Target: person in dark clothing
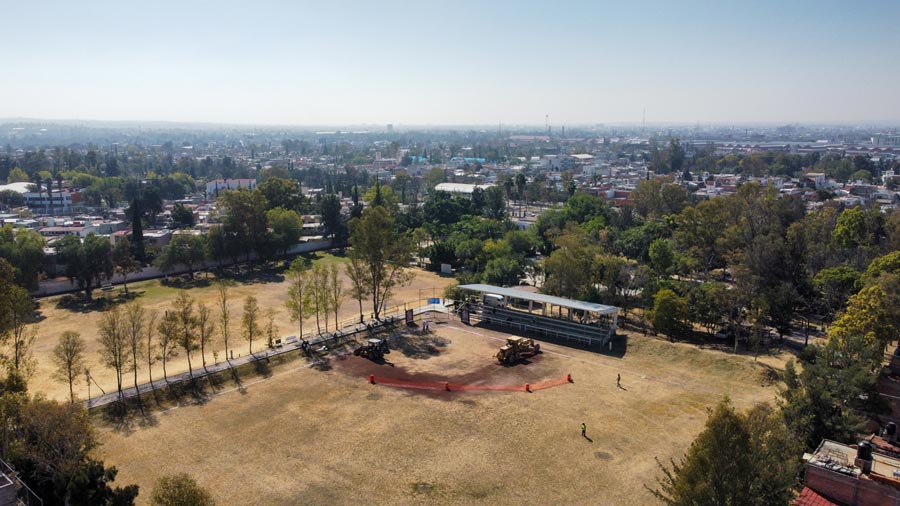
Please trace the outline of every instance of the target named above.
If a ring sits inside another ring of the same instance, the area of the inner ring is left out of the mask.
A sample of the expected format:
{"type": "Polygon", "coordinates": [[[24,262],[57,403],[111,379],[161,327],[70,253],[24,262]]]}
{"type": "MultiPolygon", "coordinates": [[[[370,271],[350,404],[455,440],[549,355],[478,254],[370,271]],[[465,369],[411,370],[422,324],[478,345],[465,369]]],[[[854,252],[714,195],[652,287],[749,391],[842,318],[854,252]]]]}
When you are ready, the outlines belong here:
{"type": "Polygon", "coordinates": [[[621,375],[619,374],[617,374],[617,387],[621,387],[621,375]]]}

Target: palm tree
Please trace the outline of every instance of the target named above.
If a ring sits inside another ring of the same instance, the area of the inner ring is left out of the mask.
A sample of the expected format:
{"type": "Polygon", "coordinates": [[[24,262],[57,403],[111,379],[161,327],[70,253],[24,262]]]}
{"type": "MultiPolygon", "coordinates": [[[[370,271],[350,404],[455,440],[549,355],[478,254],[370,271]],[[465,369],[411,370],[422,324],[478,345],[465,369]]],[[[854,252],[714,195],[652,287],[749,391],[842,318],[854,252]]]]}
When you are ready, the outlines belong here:
{"type": "Polygon", "coordinates": [[[512,188],[516,185],[511,175],[507,175],[504,180],[503,185],[506,193],[507,199],[507,208],[509,208],[509,202],[511,198],[512,188]]]}
{"type": "Polygon", "coordinates": [[[49,209],[51,216],[53,213],[52,189],[53,180],[52,177],[48,177],[46,181],[47,188],[47,192],[49,204],[49,209]]]}
{"type": "Polygon", "coordinates": [[[37,189],[38,196],[38,200],[40,200],[43,194],[43,182],[42,178],[37,172],[34,176],[35,181],[35,185],[37,189]]]}

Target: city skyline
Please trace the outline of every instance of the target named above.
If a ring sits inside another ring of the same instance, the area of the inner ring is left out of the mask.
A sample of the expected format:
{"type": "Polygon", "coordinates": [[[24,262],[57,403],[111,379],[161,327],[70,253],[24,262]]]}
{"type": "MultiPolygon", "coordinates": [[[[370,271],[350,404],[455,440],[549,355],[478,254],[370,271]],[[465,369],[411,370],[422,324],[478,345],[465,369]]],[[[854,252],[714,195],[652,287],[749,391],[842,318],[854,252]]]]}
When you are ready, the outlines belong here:
{"type": "Polygon", "coordinates": [[[546,6],[531,2],[478,4],[461,2],[409,6],[395,1],[372,5],[349,2],[328,5],[261,2],[249,6],[226,2],[185,5],[162,1],[154,11],[104,2],[7,6],[7,18],[35,21],[11,23],[6,61],[14,73],[0,84],[0,117],[253,125],[542,125],[548,116],[552,125],[641,124],[646,110],[646,124],[807,124],[888,123],[900,121],[900,97],[891,86],[899,77],[890,23],[900,12],[900,6],[887,1],[845,2],[801,2],[782,5],[772,2],[714,4],[649,2],[639,9],[605,2],[546,6]]]}

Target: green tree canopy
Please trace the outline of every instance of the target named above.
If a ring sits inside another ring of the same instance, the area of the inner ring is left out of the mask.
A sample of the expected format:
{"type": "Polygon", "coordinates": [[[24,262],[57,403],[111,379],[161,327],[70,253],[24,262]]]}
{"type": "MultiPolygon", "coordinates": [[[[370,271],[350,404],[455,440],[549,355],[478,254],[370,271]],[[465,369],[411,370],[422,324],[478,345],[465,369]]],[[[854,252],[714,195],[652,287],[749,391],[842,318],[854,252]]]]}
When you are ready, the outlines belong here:
{"type": "Polygon", "coordinates": [[[663,478],[659,480],[660,488],[652,492],[667,506],[727,505],[732,506],[790,506],[794,496],[793,490],[800,464],[794,436],[788,430],[779,413],[767,405],[758,405],[746,413],[737,413],[727,398],[711,410],[704,429],[679,463],[671,462],[671,470],[662,466],[663,478]]]}
{"type": "Polygon", "coordinates": [[[157,480],[151,493],[151,506],[214,506],[215,504],[210,493],[198,485],[194,479],[186,474],[181,473],[173,475],[164,475],[157,480]]]}
{"type": "Polygon", "coordinates": [[[394,288],[407,284],[412,278],[412,274],[406,270],[415,247],[409,238],[397,232],[394,226],[394,219],[383,206],[375,206],[365,210],[361,218],[351,220],[350,225],[352,250],[348,253],[352,261],[358,262],[361,266],[358,279],[353,279],[355,285],[354,290],[364,293],[371,299],[374,314],[376,318],[380,316],[392,294],[394,288]]]}
{"type": "Polygon", "coordinates": [[[94,288],[99,285],[103,278],[108,279],[112,277],[114,269],[111,253],[111,246],[108,239],[91,233],[82,241],[77,237],[69,235],[62,238],[57,244],[57,250],[60,262],[66,266],[65,272],[70,281],[77,284],[85,293],[86,297],[90,300],[94,288]]]}

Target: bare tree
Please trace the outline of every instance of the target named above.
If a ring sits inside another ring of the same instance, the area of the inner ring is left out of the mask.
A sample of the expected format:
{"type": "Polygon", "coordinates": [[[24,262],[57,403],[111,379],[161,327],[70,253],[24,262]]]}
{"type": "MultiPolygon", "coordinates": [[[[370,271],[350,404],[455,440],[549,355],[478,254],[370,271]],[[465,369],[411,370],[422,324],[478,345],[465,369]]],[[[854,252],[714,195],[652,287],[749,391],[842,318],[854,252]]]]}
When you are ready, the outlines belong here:
{"type": "Polygon", "coordinates": [[[145,311],[137,302],[127,305],[125,311],[125,328],[127,343],[131,356],[130,367],[133,373],[133,379],[142,415],[144,413],[143,406],[137,381],[139,358],[142,358],[145,320],[145,311]]]}
{"type": "Polygon", "coordinates": [[[168,359],[175,357],[178,353],[177,347],[178,325],[178,317],[173,311],[166,311],[157,329],[158,333],[159,354],[158,356],[162,362],[164,377],[167,383],[167,371],[166,367],[168,359]]]}
{"type": "Polygon", "coordinates": [[[289,312],[291,320],[299,322],[299,338],[303,339],[303,322],[306,317],[310,316],[310,309],[309,277],[308,273],[305,269],[305,264],[302,258],[298,258],[292,262],[288,273],[289,285],[288,295],[285,304],[289,312]]]}
{"type": "Polygon", "coordinates": [[[251,356],[252,354],[252,344],[254,337],[258,335],[260,331],[258,322],[259,314],[259,310],[256,298],[252,296],[247,296],[244,303],[242,319],[243,334],[245,339],[249,341],[251,356]]]}
{"type": "Polygon", "coordinates": [[[328,310],[327,303],[327,298],[325,295],[325,287],[327,279],[327,275],[324,271],[323,266],[321,264],[314,266],[310,274],[310,279],[311,297],[315,314],[317,327],[317,332],[321,335],[320,314],[324,311],[326,318],[326,333],[328,330],[327,314],[328,310]]]}
{"type": "Polygon", "coordinates": [[[219,322],[225,349],[226,360],[229,360],[228,341],[229,338],[228,329],[230,318],[230,310],[228,306],[228,302],[229,288],[234,284],[229,280],[221,279],[216,284],[216,288],[218,296],[217,302],[220,312],[220,317],[219,322]]]}
{"type": "Polygon", "coordinates": [[[362,305],[362,301],[366,297],[365,278],[365,264],[361,257],[350,256],[349,261],[345,268],[346,273],[351,281],[351,286],[350,293],[358,302],[360,323],[364,320],[362,305]]]}
{"type": "Polygon", "coordinates": [[[124,372],[128,370],[130,358],[129,359],[128,338],[126,332],[124,319],[121,311],[118,307],[114,307],[104,313],[99,322],[99,337],[101,361],[105,367],[115,370],[119,400],[124,410],[124,400],[122,386],[124,372]]]}
{"type": "Polygon", "coordinates": [[[53,348],[53,361],[56,367],[54,377],[62,381],[68,381],[70,392],[70,403],[74,403],[74,383],[77,377],[81,375],[84,370],[84,355],[85,343],[78,333],[73,331],[65,331],[60,337],[58,344],[53,348]]]}
{"type": "Polygon", "coordinates": [[[275,312],[270,309],[266,313],[268,319],[265,334],[266,332],[267,343],[270,348],[274,347],[274,342],[277,337],[278,332],[278,328],[275,324],[275,312]]]}
{"type": "Polygon", "coordinates": [[[338,314],[341,303],[345,295],[345,292],[343,286],[343,280],[341,279],[339,270],[336,264],[331,264],[328,271],[328,285],[329,303],[334,313],[335,323],[334,325],[335,331],[339,330],[338,314]]]}
{"type": "Polygon", "coordinates": [[[143,351],[147,360],[149,381],[152,389],[154,390],[152,376],[152,366],[156,359],[156,347],[154,337],[154,333],[156,330],[156,321],[158,317],[158,313],[156,311],[152,311],[147,314],[147,320],[145,328],[145,347],[143,351]]]}
{"type": "Polygon", "coordinates": [[[211,342],[213,330],[213,323],[211,319],[211,312],[208,306],[203,303],[198,304],[197,326],[202,362],[204,370],[207,370],[206,366],[205,349],[211,342]]]}
{"type": "Polygon", "coordinates": [[[7,365],[10,371],[14,373],[24,380],[29,377],[34,366],[34,361],[31,355],[31,348],[36,335],[36,329],[28,324],[32,322],[35,306],[27,291],[19,286],[10,286],[7,293],[0,300],[3,304],[0,308],[2,322],[0,322],[0,332],[5,331],[1,337],[9,340],[10,355],[7,359],[7,365]]]}
{"type": "Polygon", "coordinates": [[[178,326],[177,340],[178,344],[185,352],[187,357],[189,368],[189,376],[193,379],[191,360],[191,352],[197,349],[197,340],[198,342],[197,328],[198,324],[196,315],[194,313],[194,299],[189,296],[186,291],[181,291],[174,302],[174,312],[176,315],[178,326]]]}

